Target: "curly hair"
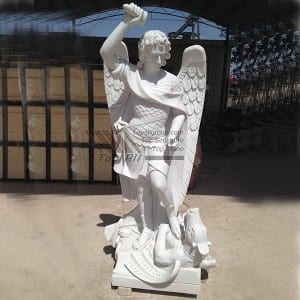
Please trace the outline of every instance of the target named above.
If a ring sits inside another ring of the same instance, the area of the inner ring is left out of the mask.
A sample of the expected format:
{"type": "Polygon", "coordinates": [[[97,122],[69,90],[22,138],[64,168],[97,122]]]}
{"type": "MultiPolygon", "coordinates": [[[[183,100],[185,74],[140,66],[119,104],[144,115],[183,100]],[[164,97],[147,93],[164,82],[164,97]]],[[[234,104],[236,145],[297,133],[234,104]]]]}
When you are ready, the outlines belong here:
{"type": "Polygon", "coordinates": [[[152,30],[145,32],[143,36],[140,39],[138,43],[139,55],[138,68],[142,68],[146,58],[149,54],[153,48],[159,47],[163,46],[164,50],[162,65],[162,66],[166,65],[166,60],[170,58],[170,55],[171,45],[168,39],[168,38],[164,32],[157,30],[152,30]]]}

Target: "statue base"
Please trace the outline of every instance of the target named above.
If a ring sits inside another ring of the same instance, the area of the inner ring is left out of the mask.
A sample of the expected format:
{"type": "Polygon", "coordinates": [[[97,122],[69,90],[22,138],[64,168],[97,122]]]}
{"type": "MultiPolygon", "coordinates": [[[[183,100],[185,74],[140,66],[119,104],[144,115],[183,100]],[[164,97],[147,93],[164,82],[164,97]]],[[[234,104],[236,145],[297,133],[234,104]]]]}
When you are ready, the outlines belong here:
{"type": "MultiPolygon", "coordinates": [[[[127,292],[131,289],[151,290],[156,291],[187,294],[199,296],[200,292],[201,279],[207,279],[207,269],[215,266],[215,260],[207,255],[204,260],[198,253],[199,249],[189,248],[194,254],[193,260],[187,256],[183,248],[182,240],[174,239],[168,224],[161,224],[158,230],[141,248],[137,248],[136,244],[141,234],[138,228],[137,214],[138,210],[135,210],[122,218],[116,223],[106,226],[104,231],[107,241],[111,242],[115,249],[115,266],[112,275],[112,286],[117,287],[121,290],[127,292]],[[165,251],[169,251],[169,255],[174,255],[168,264],[164,263],[159,255],[165,251]],[[173,260],[174,256],[178,258],[173,260]],[[171,249],[175,250],[170,253],[171,249]],[[165,229],[168,229],[167,234],[165,229]]],[[[208,246],[208,242],[206,236],[203,242],[199,243],[198,247],[208,246]]],[[[189,214],[194,213],[194,210],[189,210],[189,214]]],[[[187,223],[189,226],[190,218],[187,223]]],[[[199,229],[199,226],[194,228],[199,229]]]]}
{"type": "Polygon", "coordinates": [[[136,277],[130,273],[125,264],[129,261],[131,253],[126,251],[119,251],[118,254],[118,258],[112,276],[112,286],[118,287],[122,287],[147,290],[152,290],[164,292],[168,292],[188,294],[194,295],[198,296],[200,294],[201,274],[201,268],[180,268],[180,269],[177,275],[172,281],[167,283],[153,284],[145,282],[136,277]]]}

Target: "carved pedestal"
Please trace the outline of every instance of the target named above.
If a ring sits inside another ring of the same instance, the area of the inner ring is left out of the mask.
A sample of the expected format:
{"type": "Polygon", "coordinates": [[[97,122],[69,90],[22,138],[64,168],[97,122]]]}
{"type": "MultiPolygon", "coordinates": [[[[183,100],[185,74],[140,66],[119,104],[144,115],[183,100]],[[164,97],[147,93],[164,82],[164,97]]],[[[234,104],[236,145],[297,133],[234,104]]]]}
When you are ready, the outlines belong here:
{"type": "MultiPolygon", "coordinates": [[[[122,287],[147,290],[155,290],[163,292],[169,292],[189,294],[198,296],[200,294],[201,274],[201,268],[181,268],[175,278],[169,282],[156,284],[148,283],[138,278],[131,273],[127,266],[127,265],[130,260],[130,256],[135,254],[133,253],[135,252],[123,251],[120,249],[118,252],[116,265],[113,271],[112,278],[112,286],[118,287],[122,287]]],[[[143,268],[147,268],[147,266],[140,266],[143,268]]]]}
{"type": "Polygon", "coordinates": [[[209,254],[208,256],[210,243],[207,239],[206,228],[202,222],[197,208],[191,208],[181,217],[182,223],[181,227],[182,235],[181,239],[176,239],[171,232],[168,224],[161,224],[157,230],[149,234],[142,244],[140,244],[142,235],[140,230],[138,209],[135,209],[115,223],[105,227],[105,234],[106,238],[116,250],[115,255],[116,264],[112,276],[112,286],[118,287],[120,291],[127,291],[131,289],[155,290],[163,292],[170,292],[188,294],[199,296],[200,292],[201,276],[201,271],[205,272],[209,268],[215,267],[216,262],[209,254]]]}
{"type": "Polygon", "coordinates": [[[128,292],[127,288],[132,289],[155,290],[164,292],[185,293],[183,294],[199,295],[200,291],[201,277],[201,267],[181,267],[182,264],[178,261],[166,267],[155,263],[154,253],[155,251],[155,240],[152,240],[147,246],[140,250],[134,250],[134,245],[139,235],[136,225],[135,227],[128,217],[127,226],[122,226],[123,222],[122,219],[117,223],[110,225],[105,228],[105,234],[108,241],[111,241],[116,249],[115,257],[116,263],[112,276],[112,285],[128,292]]]}

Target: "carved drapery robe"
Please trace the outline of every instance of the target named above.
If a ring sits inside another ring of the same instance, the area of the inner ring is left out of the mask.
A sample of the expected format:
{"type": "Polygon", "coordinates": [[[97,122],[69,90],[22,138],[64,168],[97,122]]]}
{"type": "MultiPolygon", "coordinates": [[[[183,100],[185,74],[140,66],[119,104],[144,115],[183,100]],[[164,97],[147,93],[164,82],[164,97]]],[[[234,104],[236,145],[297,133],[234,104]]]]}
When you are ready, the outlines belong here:
{"type": "Polygon", "coordinates": [[[130,91],[126,100],[121,103],[117,102],[111,106],[110,110],[117,110],[121,119],[127,123],[127,124],[114,132],[117,146],[114,168],[116,172],[129,178],[136,179],[141,175],[146,177],[149,164],[156,168],[156,162],[163,163],[170,163],[171,157],[166,150],[167,136],[172,129],[173,109],[178,110],[185,115],[185,107],[182,101],[183,91],[177,77],[172,74],[162,70],[163,77],[154,84],[141,78],[140,71],[135,65],[120,60],[120,63],[116,69],[111,72],[113,77],[119,79],[125,83],[125,88],[130,91]]]}

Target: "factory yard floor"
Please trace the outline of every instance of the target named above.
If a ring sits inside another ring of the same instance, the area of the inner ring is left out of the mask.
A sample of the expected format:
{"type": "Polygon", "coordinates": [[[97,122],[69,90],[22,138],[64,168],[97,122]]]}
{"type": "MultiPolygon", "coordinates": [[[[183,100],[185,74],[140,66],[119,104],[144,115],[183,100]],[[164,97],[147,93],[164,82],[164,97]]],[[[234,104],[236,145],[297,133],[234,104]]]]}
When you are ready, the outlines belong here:
{"type": "MultiPolygon", "coordinates": [[[[199,207],[204,222],[208,229],[209,238],[213,244],[210,252],[217,260],[217,267],[209,272],[209,279],[202,284],[200,300],[293,300],[300,299],[299,288],[300,282],[300,229],[299,225],[300,213],[300,159],[295,156],[284,154],[267,154],[252,153],[233,156],[204,155],[197,189],[187,195],[185,202],[186,207],[199,207]]],[[[125,213],[135,206],[136,202],[122,203],[119,186],[92,184],[73,185],[52,183],[48,184],[0,183],[0,300],[96,300],[119,299],[192,299],[189,295],[154,293],[136,290],[129,296],[120,296],[117,291],[111,287],[111,274],[114,263],[111,246],[104,238],[104,225],[125,213]]]]}

